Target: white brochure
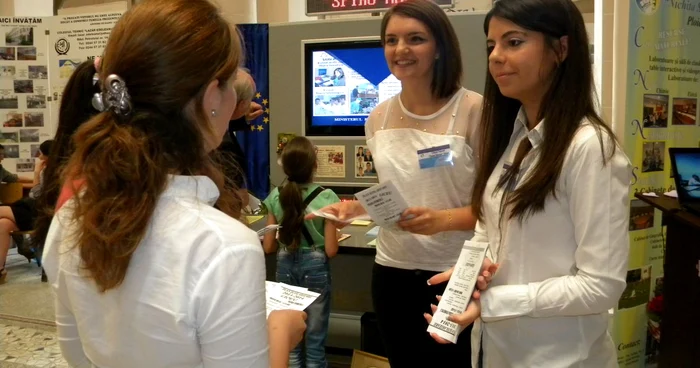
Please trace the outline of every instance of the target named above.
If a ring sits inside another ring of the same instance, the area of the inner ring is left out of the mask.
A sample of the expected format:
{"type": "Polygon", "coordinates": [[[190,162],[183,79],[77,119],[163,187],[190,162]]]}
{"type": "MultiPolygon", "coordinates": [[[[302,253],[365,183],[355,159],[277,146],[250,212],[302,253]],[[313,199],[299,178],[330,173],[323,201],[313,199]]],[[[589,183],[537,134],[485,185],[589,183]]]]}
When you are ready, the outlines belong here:
{"type": "Polygon", "coordinates": [[[271,225],[268,225],[261,229],[257,231],[258,236],[262,236],[266,233],[274,230],[278,230],[282,226],[275,224],[271,225]]]}
{"type": "Polygon", "coordinates": [[[457,324],[448,320],[448,316],[463,313],[471,299],[488,247],[488,243],[484,242],[479,242],[465,241],[455,268],[439,303],[436,311],[432,318],[432,322],[428,327],[427,331],[431,333],[435,333],[440,337],[453,343],[457,343],[457,339],[463,328],[457,324]]]}
{"type": "Polygon", "coordinates": [[[399,220],[402,214],[408,207],[407,203],[391,180],[374,186],[355,194],[356,196],[371,218],[379,227],[394,227],[399,220]]]}
{"type": "Polygon", "coordinates": [[[317,299],[320,294],[301,287],[294,286],[282,283],[266,281],[266,301],[267,317],[273,310],[294,310],[303,311],[317,299]]]}

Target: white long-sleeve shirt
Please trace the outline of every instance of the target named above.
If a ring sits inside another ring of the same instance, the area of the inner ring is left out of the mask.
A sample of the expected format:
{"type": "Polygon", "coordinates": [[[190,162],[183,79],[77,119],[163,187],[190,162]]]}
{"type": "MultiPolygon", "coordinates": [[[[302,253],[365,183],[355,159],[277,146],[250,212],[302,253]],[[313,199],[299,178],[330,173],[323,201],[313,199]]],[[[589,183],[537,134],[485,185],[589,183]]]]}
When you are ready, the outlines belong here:
{"type": "MultiPolygon", "coordinates": [[[[484,358],[486,368],[535,367],[557,368],[562,367],[593,368],[617,367],[616,350],[608,331],[608,310],[615,306],[625,287],[629,247],[628,226],[631,166],[621,147],[617,148],[611,160],[604,166],[599,136],[594,127],[584,120],[565,156],[561,174],[556,184],[557,197],[547,197],[544,210],[529,217],[520,224],[516,217],[498,228],[502,191],[493,194],[505,164],[512,164],[520,140],[529,139],[533,147],[521,166],[520,184],[524,181],[537,160],[552,159],[539,156],[538,147],[542,142],[545,126],[542,121],[531,132],[527,129],[524,115],[521,110],[507,149],[487,183],[484,199],[484,221],[477,223],[474,240],[489,242],[500,266],[489,288],[481,297],[484,358]]],[[[613,146],[604,132],[602,138],[607,155],[613,146]]]]}
{"type": "Polygon", "coordinates": [[[131,368],[186,367],[268,367],[267,331],[265,313],[265,268],[262,248],[255,232],[211,206],[220,195],[214,183],[207,177],[172,176],[168,187],[159,199],[144,239],[133,254],[123,284],[100,294],[93,281],[80,270],[80,254],[72,234],[76,228],[72,221],[72,201],[67,202],[57,213],[50,228],[44,253],[44,267],[56,297],[56,318],[59,342],[65,359],[72,367],[127,367],[131,368]]]}

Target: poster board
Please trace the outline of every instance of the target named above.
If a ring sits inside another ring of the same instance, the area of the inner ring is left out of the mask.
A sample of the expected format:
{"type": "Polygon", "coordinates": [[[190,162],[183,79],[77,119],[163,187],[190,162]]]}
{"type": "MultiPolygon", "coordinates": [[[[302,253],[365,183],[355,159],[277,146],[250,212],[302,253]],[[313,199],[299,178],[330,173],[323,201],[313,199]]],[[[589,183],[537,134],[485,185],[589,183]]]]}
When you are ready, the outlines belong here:
{"type": "Polygon", "coordinates": [[[51,16],[51,27],[49,52],[51,91],[52,128],[51,135],[53,136],[58,123],[58,111],[63,90],[75,68],[85,60],[90,60],[102,55],[112,29],[116,23],[122,16],[122,12],[111,12],[109,13],[51,16]]]}
{"type": "Polygon", "coordinates": [[[52,136],[50,125],[50,110],[47,104],[47,97],[49,93],[48,50],[48,34],[51,17],[2,17],[0,21],[0,32],[2,36],[0,43],[0,118],[2,122],[0,129],[0,142],[5,148],[5,158],[1,165],[10,172],[27,173],[24,177],[31,177],[34,170],[34,159],[40,143],[52,136]]]}
{"type": "Polygon", "coordinates": [[[620,81],[620,87],[626,97],[621,105],[624,111],[623,132],[617,134],[633,166],[633,178],[631,183],[629,229],[630,241],[630,253],[626,288],[619,302],[615,317],[613,335],[617,348],[619,366],[625,368],[657,367],[660,347],[660,325],[663,320],[663,271],[666,235],[661,213],[633,196],[641,191],[663,193],[675,189],[668,149],[672,147],[698,147],[700,143],[700,130],[697,107],[700,90],[700,49],[696,46],[700,36],[700,19],[696,5],[686,6],[688,2],[630,0],[618,3],[615,12],[629,12],[616,17],[616,27],[628,31],[626,61],[616,60],[620,81]]]}
{"type": "Polygon", "coordinates": [[[317,166],[316,178],[345,178],[345,146],[341,145],[316,145],[317,161],[317,166]]]}

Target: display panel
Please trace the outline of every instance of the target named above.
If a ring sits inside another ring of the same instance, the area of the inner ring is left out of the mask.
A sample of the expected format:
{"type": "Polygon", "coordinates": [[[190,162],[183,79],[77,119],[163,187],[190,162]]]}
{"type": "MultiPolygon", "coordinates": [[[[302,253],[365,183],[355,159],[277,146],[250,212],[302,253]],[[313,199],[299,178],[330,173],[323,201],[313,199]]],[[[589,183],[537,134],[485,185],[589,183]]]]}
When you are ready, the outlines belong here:
{"type": "Polygon", "coordinates": [[[373,41],[353,41],[314,43],[305,44],[304,60],[305,68],[305,120],[307,136],[364,136],[364,124],[371,111],[380,103],[400,92],[401,84],[390,72],[384,57],[384,52],[379,40],[373,41]]]}

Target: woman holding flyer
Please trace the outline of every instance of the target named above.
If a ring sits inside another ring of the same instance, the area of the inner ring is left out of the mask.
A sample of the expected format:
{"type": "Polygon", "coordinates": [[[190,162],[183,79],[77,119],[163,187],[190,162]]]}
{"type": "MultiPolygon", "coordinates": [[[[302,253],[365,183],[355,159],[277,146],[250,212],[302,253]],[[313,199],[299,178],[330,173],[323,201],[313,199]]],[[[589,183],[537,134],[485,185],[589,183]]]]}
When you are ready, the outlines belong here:
{"type": "MultiPolygon", "coordinates": [[[[377,254],[373,272],[372,291],[374,308],[377,314],[380,332],[392,367],[463,367],[469,365],[470,345],[468,333],[463,333],[457,344],[441,346],[431,339],[426,330],[428,326],[422,315],[430,310],[429,305],[436,302],[435,295],[444,293],[444,285],[428,285],[427,279],[455,264],[465,239],[470,238],[476,220],[471,211],[470,202],[474,171],[475,132],[480,118],[481,95],[461,87],[462,65],[458,40],[444,11],[430,1],[406,1],[391,8],[384,16],[381,27],[381,35],[387,63],[391,72],[403,84],[401,93],[377,106],[370,115],[365,126],[367,143],[373,159],[370,169],[376,170],[380,183],[392,182],[409,207],[401,216],[398,226],[382,227],[377,238],[377,254]]],[[[339,225],[366,212],[356,200],[325,207],[320,211],[340,218],[339,225]]]]}
{"type": "MultiPolygon", "coordinates": [[[[589,44],[582,16],[571,0],[501,0],[494,4],[484,23],[487,42],[489,73],[487,77],[481,137],[480,162],[471,203],[479,219],[473,241],[488,242],[500,267],[489,288],[469,310],[471,317],[467,323],[481,315],[484,367],[617,367],[616,349],[608,332],[609,309],[615,307],[625,287],[629,244],[628,231],[630,164],[611,130],[595,111],[589,44]]],[[[444,274],[431,279],[432,284],[445,281],[449,276],[444,274]]]]}

